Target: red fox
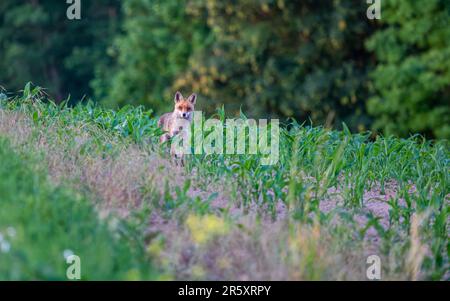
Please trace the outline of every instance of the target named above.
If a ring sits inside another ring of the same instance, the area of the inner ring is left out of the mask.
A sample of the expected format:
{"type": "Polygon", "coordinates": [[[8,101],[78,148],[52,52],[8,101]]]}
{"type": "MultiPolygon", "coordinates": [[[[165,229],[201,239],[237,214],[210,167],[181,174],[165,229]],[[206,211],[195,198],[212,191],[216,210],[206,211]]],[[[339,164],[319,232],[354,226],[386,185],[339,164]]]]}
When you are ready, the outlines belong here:
{"type": "Polygon", "coordinates": [[[181,93],[177,91],[174,98],[175,107],[173,112],[166,113],[162,115],[159,119],[158,124],[166,134],[162,135],[160,139],[161,143],[173,137],[179,133],[187,130],[192,120],[192,116],[197,97],[195,93],[192,94],[185,100],[181,93]]]}

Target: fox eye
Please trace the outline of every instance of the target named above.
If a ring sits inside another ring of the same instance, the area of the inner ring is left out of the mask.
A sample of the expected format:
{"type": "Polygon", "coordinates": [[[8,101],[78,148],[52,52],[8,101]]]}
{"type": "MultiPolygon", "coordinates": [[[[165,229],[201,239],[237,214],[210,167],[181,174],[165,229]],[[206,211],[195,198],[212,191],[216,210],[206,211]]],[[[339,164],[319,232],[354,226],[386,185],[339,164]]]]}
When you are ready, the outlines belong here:
{"type": "Polygon", "coordinates": [[[191,108],[187,108],[187,110],[189,113],[192,109],[191,108]]]}

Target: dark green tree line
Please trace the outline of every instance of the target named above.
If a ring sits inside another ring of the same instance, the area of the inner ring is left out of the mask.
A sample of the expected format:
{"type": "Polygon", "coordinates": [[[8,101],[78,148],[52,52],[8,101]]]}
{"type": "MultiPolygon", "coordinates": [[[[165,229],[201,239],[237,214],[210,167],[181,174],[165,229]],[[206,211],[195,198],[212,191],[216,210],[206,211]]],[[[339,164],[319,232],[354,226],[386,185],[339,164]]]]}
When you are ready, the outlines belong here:
{"type": "Polygon", "coordinates": [[[120,0],[82,1],[82,20],[69,20],[66,15],[66,11],[69,6],[65,1],[55,0],[28,0],[24,1],[8,0],[1,0],[0,5],[0,84],[10,91],[16,91],[24,87],[25,83],[29,81],[48,89],[48,93],[57,100],[65,99],[70,93],[73,100],[79,100],[85,95],[91,95],[90,82],[96,75],[100,76],[111,63],[110,59],[106,54],[106,50],[118,30],[120,7],[120,0]]]}
{"type": "Polygon", "coordinates": [[[384,2],[381,22],[384,26],[371,37],[367,43],[368,48],[374,52],[379,63],[371,75],[373,81],[374,95],[368,103],[369,112],[376,117],[374,128],[383,130],[388,134],[396,134],[405,136],[411,133],[423,133],[430,137],[450,138],[450,2],[445,0],[418,0],[412,1],[393,0],[384,2]]]}
{"type": "Polygon", "coordinates": [[[112,81],[108,101],[115,103],[139,102],[159,108],[162,100],[167,109],[173,104],[169,101],[174,90],[194,91],[200,94],[200,106],[210,112],[222,104],[234,114],[241,109],[254,116],[290,116],[304,120],[311,117],[314,122],[334,124],[344,121],[353,125],[363,127],[369,123],[365,113],[366,85],[369,58],[364,48],[364,40],[370,32],[370,26],[364,17],[366,6],[359,1],[239,1],[197,0],[183,2],[173,1],[128,0],[124,2],[126,14],[125,35],[117,39],[119,69],[112,81]]]}
{"type": "Polygon", "coordinates": [[[189,12],[189,1],[167,0],[125,0],[123,4],[124,21],[122,26],[123,32],[115,40],[111,50],[111,54],[117,64],[109,74],[109,85],[97,88],[96,93],[97,97],[114,106],[128,104],[144,104],[155,110],[167,109],[167,104],[172,105],[173,93],[173,83],[176,78],[185,72],[188,65],[188,60],[196,53],[196,49],[203,47],[205,43],[207,29],[202,18],[192,16],[189,12]]]}
{"type": "Polygon", "coordinates": [[[450,138],[450,31],[449,2],[444,0],[382,1],[381,20],[368,20],[366,16],[367,3],[359,0],[290,0],[238,0],[230,1],[208,0],[114,0],[82,1],[82,19],[73,21],[66,18],[67,3],[57,0],[2,0],[0,7],[0,85],[11,91],[20,90],[28,80],[48,89],[49,95],[59,101],[71,94],[73,102],[86,95],[113,107],[129,104],[142,104],[159,112],[171,109],[173,94],[178,89],[187,94],[194,91],[199,94],[198,107],[210,113],[223,104],[229,114],[238,114],[240,109],[252,117],[293,117],[300,121],[311,119],[313,123],[338,126],[344,121],[354,130],[374,129],[384,133],[406,136],[412,133],[422,133],[429,137],[450,138]]]}

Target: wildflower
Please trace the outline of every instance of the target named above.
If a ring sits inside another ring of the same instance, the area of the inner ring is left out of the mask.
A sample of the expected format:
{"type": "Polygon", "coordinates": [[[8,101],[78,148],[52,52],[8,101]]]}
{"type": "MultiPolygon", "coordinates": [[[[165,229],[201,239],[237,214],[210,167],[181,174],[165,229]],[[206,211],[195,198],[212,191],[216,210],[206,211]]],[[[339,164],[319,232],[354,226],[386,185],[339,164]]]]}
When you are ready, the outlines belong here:
{"type": "Polygon", "coordinates": [[[147,248],[147,253],[152,256],[157,257],[159,257],[161,253],[163,250],[163,246],[161,241],[159,240],[158,240],[150,243],[147,248]]]}
{"type": "Polygon", "coordinates": [[[1,232],[0,234],[0,251],[4,253],[10,252],[9,251],[11,246],[9,242],[6,240],[2,234],[1,232]]]}
{"type": "Polygon", "coordinates": [[[67,249],[63,251],[63,256],[67,261],[67,258],[75,254],[74,253],[72,250],[68,249],[67,249]]]}
{"type": "Polygon", "coordinates": [[[199,265],[194,265],[191,270],[192,277],[195,279],[204,279],[206,274],[205,270],[199,265]]]}
{"type": "Polygon", "coordinates": [[[226,269],[232,268],[231,267],[232,265],[230,259],[226,257],[221,257],[217,262],[219,268],[227,270],[226,269]]]}
{"type": "Polygon", "coordinates": [[[225,235],[228,231],[228,226],[224,220],[214,215],[208,215],[200,217],[193,215],[189,215],[187,219],[186,223],[191,233],[193,240],[198,244],[203,244],[207,242],[214,237],[218,235],[225,235]]]}
{"type": "Polygon", "coordinates": [[[3,240],[1,241],[0,242],[0,248],[1,252],[6,253],[8,253],[10,250],[11,245],[10,244],[8,241],[4,240],[3,240]]]}
{"type": "Polygon", "coordinates": [[[14,238],[16,235],[16,230],[12,227],[8,227],[6,230],[7,235],[12,238],[14,238]]]}

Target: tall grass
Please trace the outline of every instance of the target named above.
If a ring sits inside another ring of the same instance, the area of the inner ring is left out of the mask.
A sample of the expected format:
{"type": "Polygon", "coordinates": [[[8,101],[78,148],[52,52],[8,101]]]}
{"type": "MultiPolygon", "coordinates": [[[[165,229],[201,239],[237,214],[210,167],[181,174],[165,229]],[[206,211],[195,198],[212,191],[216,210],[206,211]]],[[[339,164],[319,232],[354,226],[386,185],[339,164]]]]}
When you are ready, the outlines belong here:
{"type": "MultiPolygon", "coordinates": [[[[162,213],[163,218],[182,225],[189,214],[204,216],[218,215],[245,233],[244,218],[252,216],[261,221],[260,226],[251,226],[249,237],[254,237],[265,223],[285,223],[295,230],[300,224],[330,233],[329,250],[343,254],[357,244],[364,253],[364,244],[369,243],[390,264],[383,267],[395,278],[445,279],[448,268],[448,232],[450,183],[449,178],[450,157],[448,141],[428,141],[417,135],[406,138],[374,136],[369,133],[352,134],[345,126],[343,131],[335,131],[320,127],[305,126],[292,121],[283,125],[280,134],[280,161],[274,166],[264,166],[260,164],[261,155],[229,155],[221,154],[189,156],[182,170],[181,182],[174,186],[168,182],[157,187],[146,185],[140,187],[139,204],[145,204],[162,213]],[[426,250],[412,277],[407,271],[412,262],[405,259],[413,246],[410,233],[414,233],[415,245],[419,239],[426,250]],[[225,205],[217,207],[212,204],[221,200],[226,189],[225,205]],[[413,222],[419,216],[422,223],[413,222]],[[370,242],[375,237],[377,243],[370,242]],[[233,213],[239,208],[239,214],[233,213]]],[[[27,86],[22,96],[2,102],[3,112],[18,112],[30,118],[37,129],[58,128],[64,140],[72,127],[89,130],[96,129],[81,149],[82,155],[88,156],[94,152],[106,158],[111,157],[120,144],[133,144],[147,154],[155,153],[164,158],[169,157],[157,143],[161,131],[157,126],[157,117],[143,108],[127,106],[117,111],[105,109],[91,102],[69,107],[63,103],[59,105],[45,101],[40,89],[27,86]],[[116,145],[111,144],[111,137],[118,139],[116,145]]],[[[158,240],[161,249],[183,252],[168,241],[172,234],[162,231],[163,240],[158,240]]],[[[325,268],[313,273],[307,264],[301,277],[330,278],[325,268]]],[[[287,242],[298,235],[300,230],[296,230],[284,241],[279,242],[282,249],[287,248],[287,242]]],[[[216,117],[225,121],[225,111],[221,108],[216,117]]],[[[319,246],[304,242],[317,250],[319,246]]],[[[167,167],[170,173],[176,167],[167,167]]],[[[148,177],[159,177],[155,174],[148,177]]]]}
{"type": "Polygon", "coordinates": [[[66,280],[66,271],[69,266],[64,258],[69,254],[75,254],[81,258],[82,280],[136,279],[153,277],[150,259],[145,255],[145,248],[132,236],[124,235],[128,228],[126,222],[115,223],[111,220],[99,220],[92,204],[78,193],[62,186],[56,187],[47,182],[46,172],[37,167],[35,158],[27,154],[18,155],[11,149],[11,145],[1,137],[0,142],[0,179],[0,237],[2,247],[0,253],[0,279],[5,280],[43,279],[54,280],[66,280]]]}

